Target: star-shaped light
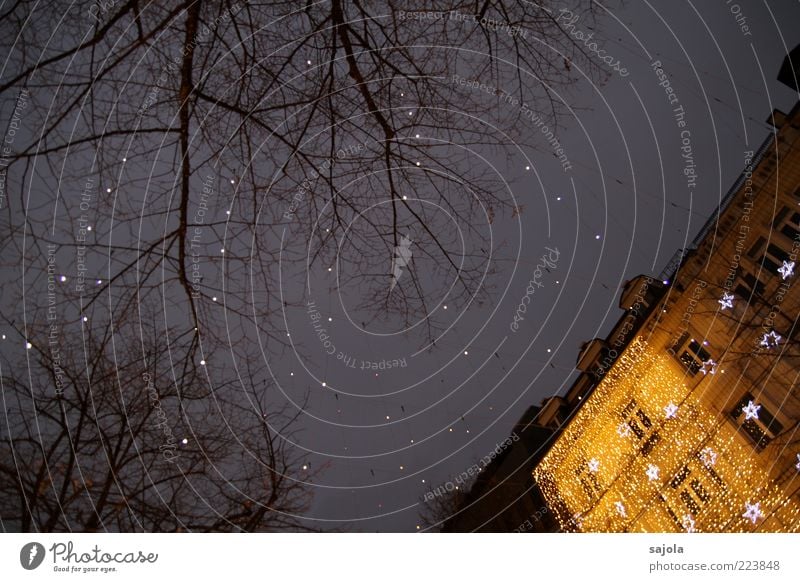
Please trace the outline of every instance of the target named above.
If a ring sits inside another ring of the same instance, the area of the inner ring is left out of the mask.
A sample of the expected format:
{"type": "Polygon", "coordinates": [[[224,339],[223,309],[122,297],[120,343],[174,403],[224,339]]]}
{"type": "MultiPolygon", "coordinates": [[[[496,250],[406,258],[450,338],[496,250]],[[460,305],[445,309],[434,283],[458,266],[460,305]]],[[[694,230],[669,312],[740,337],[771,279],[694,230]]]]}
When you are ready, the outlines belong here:
{"type": "Polygon", "coordinates": [[[762,406],[756,404],[751,400],[743,410],[745,414],[745,420],[758,419],[758,412],[762,406]]]}
{"type": "Polygon", "coordinates": [[[713,375],[716,373],[717,363],[712,360],[714,359],[710,359],[702,362],[701,366],[700,371],[705,375],[709,373],[713,375]]]}
{"type": "Polygon", "coordinates": [[[768,348],[777,347],[782,337],[773,330],[768,333],[764,334],[760,343],[761,346],[768,348]]]}
{"type": "Polygon", "coordinates": [[[598,460],[594,458],[592,458],[587,464],[590,471],[594,473],[598,472],[600,464],[598,460]]]}
{"type": "Polygon", "coordinates": [[[728,308],[733,308],[733,303],[734,295],[724,292],[722,298],[717,301],[722,305],[721,310],[728,308]]]}
{"type": "Polygon", "coordinates": [[[575,513],[572,517],[571,523],[575,525],[576,527],[581,528],[582,528],[583,523],[582,518],[582,514],[580,513],[575,513]]]}
{"type": "Polygon", "coordinates": [[[669,419],[675,418],[677,415],[678,407],[672,401],[666,406],[664,408],[666,418],[669,419]]]}
{"type": "Polygon", "coordinates": [[[750,504],[749,501],[745,503],[746,511],[741,516],[751,520],[754,525],[759,518],[763,518],[764,515],[760,508],[760,502],[756,502],[755,504],[750,504]]]}
{"type": "Polygon", "coordinates": [[[659,470],[658,466],[649,463],[646,473],[650,481],[657,481],[659,478],[659,470]]]}
{"type": "Polygon", "coordinates": [[[693,533],[696,531],[695,526],[695,521],[691,514],[687,514],[682,517],[682,525],[687,533],[693,533]]]}
{"type": "Polygon", "coordinates": [[[784,260],[781,267],[777,270],[781,274],[783,281],[794,274],[795,261],[788,262],[784,260]]]}
{"type": "Polygon", "coordinates": [[[710,467],[715,465],[718,456],[716,452],[710,447],[705,447],[700,453],[700,458],[703,463],[706,467],[710,467]]]}
{"type": "Polygon", "coordinates": [[[618,513],[621,517],[626,518],[627,516],[625,508],[622,502],[618,501],[616,503],[615,501],[615,506],[618,513]]]}
{"type": "Polygon", "coordinates": [[[617,432],[620,437],[624,438],[628,437],[631,433],[631,427],[626,423],[624,422],[619,424],[617,428],[617,432]]]}

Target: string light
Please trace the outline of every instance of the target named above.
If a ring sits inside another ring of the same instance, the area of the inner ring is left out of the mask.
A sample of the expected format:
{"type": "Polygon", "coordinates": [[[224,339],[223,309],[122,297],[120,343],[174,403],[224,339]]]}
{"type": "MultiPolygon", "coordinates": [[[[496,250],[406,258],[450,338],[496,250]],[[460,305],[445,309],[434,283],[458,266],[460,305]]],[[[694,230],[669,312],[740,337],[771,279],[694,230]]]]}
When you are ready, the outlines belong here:
{"type": "MultiPolygon", "coordinates": [[[[548,453],[533,471],[533,477],[563,531],[616,532],[750,532],[800,532],[800,505],[770,475],[773,459],[753,454],[753,446],[737,433],[739,427],[723,419],[684,383],[685,369],[674,358],[652,347],[641,337],[635,338],[587,398],[548,453]],[[671,402],[681,411],[675,418],[665,420],[663,412],[671,402]],[[630,438],[620,438],[621,422],[631,429],[630,438]]],[[[800,453],[796,467],[800,471],[800,453]]]]}

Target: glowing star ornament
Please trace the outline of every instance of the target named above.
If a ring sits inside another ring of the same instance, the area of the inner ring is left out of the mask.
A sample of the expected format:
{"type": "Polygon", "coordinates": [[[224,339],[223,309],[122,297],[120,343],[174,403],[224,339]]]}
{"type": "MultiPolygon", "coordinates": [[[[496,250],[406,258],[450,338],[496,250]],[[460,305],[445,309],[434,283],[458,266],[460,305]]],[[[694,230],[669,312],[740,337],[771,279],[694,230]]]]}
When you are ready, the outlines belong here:
{"type": "Polygon", "coordinates": [[[691,514],[687,514],[682,517],[682,525],[687,533],[693,533],[696,531],[695,526],[695,521],[691,514]]]}
{"type": "Polygon", "coordinates": [[[728,308],[733,308],[733,303],[734,295],[724,292],[722,298],[717,302],[721,304],[721,310],[728,308]]]}
{"type": "Polygon", "coordinates": [[[781,267],[777,270],[781,275],[783,280],[787,279],[787,278],[792,276],[794,273],[795,261],[788,262],[784,260],[781,267]]]}
{"type": "Polygon", "coordinates": [[[701,366],[700,371],[705,375],[709,373],[713,375],[716,373],[717,363],[712,360],[714,359],[710,359],[702,362],[701,366]]]}
{"type": "Polygon", "coordinates": [[[657,465],[649,464],[647,469],[646,474],[650,482],[651,481],[655,481],[659,480],[659,469],[657,465]]]}
{"type": "Polygon", "coordinates": [[[758,419],[758,412],[762,406],[756,404],[751,400],[743,410],[745,414],[745,420],[758,419]]]}
{"type": "Polygon", "coordinates": [[[773,330],[768,333],[764,334],[761,340],[760,345],[768,348],[777,347],[782,337],[773,330]]]}
{"type": "Polygon", "coordinates": [[[757,503],[751,505],[749,501],[745,503],[746,512],[742,514],[742,517],[750,519],[754,525],[759,519],[764,517],[764,515],[760,508],[760,502],[755,502],[757,503]]]}
{"type": "Polygon", "coordinates": [[[700,453],[700,458],[703,463],[707,467],[711,467],[715,465],[718,456],[716,452],[710,447],[705,447],[700,453]]]}
{"type": "Polygon", "coordinates": [[[618,501],[614,504],[618,514],[623,518],[627,518],[627,515],[625,507],[623,503],[619,501],[618,501]]]}
{"type": "Polygon", "coordinates": [[[629,425],[623,422],[617,426],[617,432],[619,436],[623,438],[627,438],[631,433],[631,429],[629,425]]]}
{"type": "Polygon", "coordinates": [[[671,402],[666,406],[664,408],[665,416],[668,420],[674,418],[677,416],[678,406],[671,402]]]}
{"type": "Polygon", "coordinates": [[[598,472],[600,464],[598,460],[594,458],[592,458],[587,464],[589,471],[596,473],[598,472]]]}

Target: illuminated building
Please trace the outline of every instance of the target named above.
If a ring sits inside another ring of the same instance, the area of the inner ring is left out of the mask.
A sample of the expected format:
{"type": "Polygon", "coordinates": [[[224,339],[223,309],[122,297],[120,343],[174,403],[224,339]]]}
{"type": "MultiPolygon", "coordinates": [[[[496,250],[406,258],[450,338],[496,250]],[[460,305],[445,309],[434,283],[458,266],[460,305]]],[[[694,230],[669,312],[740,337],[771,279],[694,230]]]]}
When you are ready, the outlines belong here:
{"type": "MultiPolygon", "coordinates": [[[[594,340],[584,345],[578,367],[584,371],[559,405],[566,421],[558,423],[558,437],[532,472],[540,493],[561,531],[706,532],[800,532],[800,321],[800,102],[788,115],[775,110],[769,120],[776,130],[757,151],[744,153],[744,171],[688,249],[681,250],[645,302],[646,313],[626,313],[615,329],[629,328],[624,341],[594,340]]],[[[632,312],[631,290],[626,288],[620,305],[632,312]]],[[[780,80],[797,77],[785,62],[780,80]]]]}

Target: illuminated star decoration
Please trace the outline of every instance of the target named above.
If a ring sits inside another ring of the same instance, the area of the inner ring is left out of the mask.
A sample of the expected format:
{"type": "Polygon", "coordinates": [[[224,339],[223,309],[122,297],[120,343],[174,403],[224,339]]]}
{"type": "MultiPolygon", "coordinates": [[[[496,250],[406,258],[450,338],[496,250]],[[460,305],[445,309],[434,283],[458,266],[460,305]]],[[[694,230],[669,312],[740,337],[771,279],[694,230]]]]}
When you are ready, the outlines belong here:
{"type": "Polygon", "coordinates": [[[650,481],[657,481],[659,478],[659,468],[655,465],[649,463],[646,473],[650,481]]]}
{"type": "Polygon", "coordinates": [[[756,404],[751,400],[743,410],[745,414],[745,420],[758,419],[758,412],[762,406],[756,404]]]}
{"type": "Polygon", "coordinates": [[[714,375],[717,367],[717,363],[712,360],[714,359],[710,359],[702,362],[700,370],[705,376],[708,373],[714,375]],[[708,365],[708,371],[706,368],[708,365]]]}
{"type": "Polygon", "coordinates": [[[733,308],[733,303],[734,295],[724,292],[722,299],[717,301],[722,305],[721,310],[728,308],[733,308]]]}
{"type": "Polygon", "coordinates": [[[749,501],[745,503],[746,511],[741,516],[751,520],[754,525],[759,518],[763,518],[764,515],[760,508],[760,502],[751,505],[749,501]]]}
{"type": "Polygon", "coordinates": [[[618,425],[617,429],[617,433],[618,433],[620,437],[624,438],[628,437],[631,433],[631,429],[629,425],[628,424],[623,422],[618,425]]]}
{"type": "Polygon", "coordinates": [[[581,513],[575,513],[572,517],[571,523],[577,527],[581,529],[583,525],[581,513]]]}
{"type": "Polygon", "coordinates": [[[598,460],[594,458],[592,458],[587,464],[590,471],[594,473],[598,472],[600,464],[598,460]]]}
{"type": "Polygon", "coordinates": [[[764,334],[761,340],[760,345],[768,348],[777,347],[782,337],[773,330],[768,333],[764,334]]]}
{"type": "Polygon", "coordinates": [[[670,402],[667,406],[664,407],[664,410],[666,418],[669,419],[675,418],[677,414],[678,408],[674,403],[670,402]]]}
{"type": "Polygon", "coordinates": [[[618,501],[615,504],[616,509],[619,515],[624,518],[627,517],[626,511],[624,506],[622,502],[618,501]]]}
{"type": "Polygon", "coordinates": [[[687,533],[693,533],[696,531],[695,526],[695,521],[691,514],[687,514],[682,517],[682,525],[687,533]]]}
{"type": "Polygon", "coordinates": [[[781,267],[777,270],[781,274],[783,281],[794,274],[795,261],[788,262],[784,260],[781,267]]]}
{"type": "Polygon", "coordinates": [[[700,453],[700,458],[703,463],[706,467],[710,467],[716,464],[718,454],[710,447],[705,447],[700,453]]]}

